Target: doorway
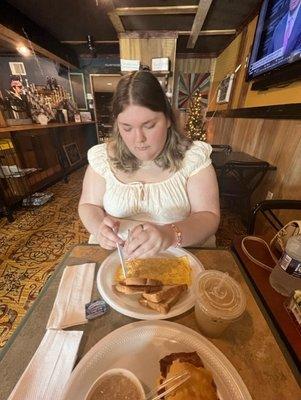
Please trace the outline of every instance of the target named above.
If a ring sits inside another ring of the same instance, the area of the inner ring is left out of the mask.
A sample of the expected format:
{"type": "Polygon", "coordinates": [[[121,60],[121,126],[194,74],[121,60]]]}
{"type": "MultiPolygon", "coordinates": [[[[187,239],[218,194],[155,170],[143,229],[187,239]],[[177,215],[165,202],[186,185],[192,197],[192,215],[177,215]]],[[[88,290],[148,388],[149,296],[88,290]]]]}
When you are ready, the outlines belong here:
{"type": "Polygon", "coordinates": [[[104,142],[110,136],[112,129],[112,100],[114,92],[121,77],[121,74],[90,74],[90,83],[94,101],[95,118],[96,122],[98,139],[99,143],[104,142]]]}

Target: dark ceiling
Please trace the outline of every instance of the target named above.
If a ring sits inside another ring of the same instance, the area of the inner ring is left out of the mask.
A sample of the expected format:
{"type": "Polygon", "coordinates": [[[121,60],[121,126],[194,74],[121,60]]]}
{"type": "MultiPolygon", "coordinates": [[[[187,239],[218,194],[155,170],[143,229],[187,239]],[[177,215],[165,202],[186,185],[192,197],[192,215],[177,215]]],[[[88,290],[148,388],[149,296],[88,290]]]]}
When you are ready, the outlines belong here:
{"type": "MultiPolygon", "coordinates": [[[[7,0],[8,3],[16,8],[62,43],[67,41],[78,54],[87,53],[86,36],[93,35],[95,41],[101,43],[96,43],[98,53],[119,53],[118,34],[108,15],[108,11],[128,7],[157,7],[180,6],[199,6],[199,0],[185,0],[173,1],[161,0],[153,1],[143,0],[60,0],[7,0]],[[115,41],[115,43],[105,43],[105,41],[115,41]]],[[[244,24],[252,17],[262,0],[213,0],[201,30],[226,30],[233,29],[239,32],[244,24]]],[[[188,14],[144,15],[120,15],[119,17],[125,31],[153,30],[191,31],[196,13],[192,12],[188,14]]],[[[177,53],[194,53],[200,56],[215,56],[225,49],[234,38],[235,34],[199,36],[193,49],[187,49],[188,34],[180,34],[178,40],[177,53]]]]}
{"type": "Polygon", "coordinates": [[[11,44],[5,41],[0,38],[0,55],[3,56],[14,54],[16,54],[16,47],[11,44]]]}

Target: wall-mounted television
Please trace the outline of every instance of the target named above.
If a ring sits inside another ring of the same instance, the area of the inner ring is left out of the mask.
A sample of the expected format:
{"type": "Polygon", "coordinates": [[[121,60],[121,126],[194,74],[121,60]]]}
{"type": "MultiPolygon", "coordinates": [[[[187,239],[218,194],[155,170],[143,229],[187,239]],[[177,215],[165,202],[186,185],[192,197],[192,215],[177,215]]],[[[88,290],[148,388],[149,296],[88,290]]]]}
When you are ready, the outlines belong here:
{"type": "Polygon", "coordinates": [[[269,87],[284,84],[301,78],[301,0],[264,0],[260,12],[257,24],[251,55],[249,60],[248,69],[247,80],[256,80],[251,87],[255,90],[266,89],[269,87]]]}

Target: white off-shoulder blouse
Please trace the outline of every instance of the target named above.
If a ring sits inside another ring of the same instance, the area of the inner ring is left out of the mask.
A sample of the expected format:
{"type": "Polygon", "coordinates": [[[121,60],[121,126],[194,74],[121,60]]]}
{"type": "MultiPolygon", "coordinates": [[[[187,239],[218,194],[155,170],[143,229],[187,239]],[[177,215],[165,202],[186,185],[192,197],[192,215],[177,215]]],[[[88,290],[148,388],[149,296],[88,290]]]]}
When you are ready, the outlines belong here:
{"type": "MultiPolygon", "coordinates": [[[[123,219],[119,232],[120,236],[125,239],[127,235],[127,230],[132,228],[136,225],[145,222],[152,222],[160,224],[165,224],[183,220],[189,216],[191,209],[187,191],[187,182],[188,178],[211,164],[211,160],[210,156],[212,149],[210,145],[203,142],[195,141],[191,147],[186,152],[182,163],[182,167],[167,179],[161,182],[151,183],[136,182],[126,183],[121,182],[114,174],[110,166],[106,143],[99,144],[92,147],[88,152],[88,161],[93,170],[104,178],[106,182],[106,188],[104,193],[102,206],[106,212],[112,216],[123,219]]],[[[91,235],[89,243],[97,243],[94,237],[91,235]]]]}

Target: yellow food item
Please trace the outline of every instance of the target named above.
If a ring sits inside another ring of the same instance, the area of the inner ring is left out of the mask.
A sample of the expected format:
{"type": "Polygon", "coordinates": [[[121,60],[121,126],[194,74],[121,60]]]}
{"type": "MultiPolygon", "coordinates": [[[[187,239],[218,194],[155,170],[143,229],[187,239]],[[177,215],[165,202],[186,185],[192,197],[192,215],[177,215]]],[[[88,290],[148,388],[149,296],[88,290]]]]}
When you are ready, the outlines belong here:
{"type": "MultiPolygon", "coordinates": [[[[136,259],[130,261],[126,261],[126,265],[128,269],[128,277],[146,278],[159,280],[165,285],[184,284],[191,285],[191,269],[189,264],[189,260],[187,256],[182,257],[168,258],[158,258],[136,259]]],[[[116,272],[115,277],[116,283],[124,279],[121,267],[120,265],[116,272]]]]}
{"type": "Polygon", "coordinates": [[[197,400],[218,400],[217,392],[212,376],[211,372],[204,368],[200,367],[196,367],[189,363],[174,361],[171,366],[166,378],[166,380],[177,374],[181,373],[184,370],[188,370],[191,376],[190,379],[169,395],[166,396],[166,399],[171,400],[186,400],[190,399],[197,400]]]}

